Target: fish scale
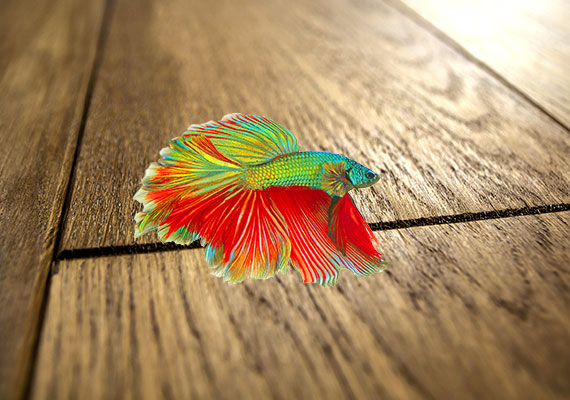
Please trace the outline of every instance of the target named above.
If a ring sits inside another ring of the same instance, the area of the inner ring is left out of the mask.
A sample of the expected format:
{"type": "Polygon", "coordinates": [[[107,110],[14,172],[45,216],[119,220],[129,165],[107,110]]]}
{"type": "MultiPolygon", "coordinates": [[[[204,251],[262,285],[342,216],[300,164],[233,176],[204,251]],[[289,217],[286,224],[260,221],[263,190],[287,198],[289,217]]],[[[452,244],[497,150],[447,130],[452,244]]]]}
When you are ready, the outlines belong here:
{"type": "Polygon", "coordinates": [[[250,189],[264,189],[273,186],[285,187],[290,186],[301,186],[322,189],[323,183],[323,164],[333,162],[346,162],[351,160],[343,156],[333,153],[308,151],[310,152],[300,152],[282,156],[268,162],[261,164],[247,167],[244,171],[244,178],[247,182],[250,189]]]}

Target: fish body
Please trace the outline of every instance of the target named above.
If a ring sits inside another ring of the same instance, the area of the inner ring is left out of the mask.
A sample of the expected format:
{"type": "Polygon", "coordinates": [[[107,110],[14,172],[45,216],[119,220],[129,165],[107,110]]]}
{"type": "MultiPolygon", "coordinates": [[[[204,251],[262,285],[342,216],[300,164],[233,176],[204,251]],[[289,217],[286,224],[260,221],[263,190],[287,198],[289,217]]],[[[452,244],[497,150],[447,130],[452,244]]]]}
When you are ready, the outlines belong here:
{"type": "Polygon", "coordinates": [[[243,169],[244,179],[251,189],[264,189],[274,186],[280,187],[297,186],[309,187],[315,189],[327,190],[327,164],[342,163],[350,181],[346,183],[351,188],[369,186],[377,182],[378,178],[376,174],[362,165],[342,155],[324,152],[307,151],[309,152],[298,152],[279,157],[262,164],[253,165],[243,169]]]}
{"type": "Polygon", "coordinates": [[[145,206],[135,217],[135,238],[156,230],[161,241],[187,244],[199,239],[205,247],[205,255],[215,274],[230,282],[239,282],[249,277],[260,279],[271,277],[291,264],[302,273],[304,281],[330,285],[337,283],[339,270],[346,267],[359,277],[383,270],[386,264],[371,242],[376,239],[347,193],[351,190],[370,186],[378,181],[379,176],[366,167],[342,155],[315,151],[301,152],[294,135],[282,126],[266,118],[241,114],[230,114],[219,121],[190,126],[182,136],[174,139],[160,152],[162,159],[150,165],[134,198],[145,206]]]}

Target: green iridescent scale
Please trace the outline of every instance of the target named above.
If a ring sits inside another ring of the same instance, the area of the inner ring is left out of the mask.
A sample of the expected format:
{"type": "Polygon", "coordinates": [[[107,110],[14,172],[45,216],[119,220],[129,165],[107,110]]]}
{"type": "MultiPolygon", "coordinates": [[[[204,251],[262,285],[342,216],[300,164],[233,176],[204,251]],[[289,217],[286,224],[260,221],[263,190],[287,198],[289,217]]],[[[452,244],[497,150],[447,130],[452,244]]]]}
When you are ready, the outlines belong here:
{"type": "Polygon", "coordinates": [[[350,160],[343,156],[337,154],[322,152],[313,152],[300,152],[289,154],[259,165],[250,166],[245,172],[247,180],[251,188],[260,189],[275,186],[301,186],[315,188],[319,189],[322,188],[323,163],[337,162],[341,161],[345,162],[350,160]]]}

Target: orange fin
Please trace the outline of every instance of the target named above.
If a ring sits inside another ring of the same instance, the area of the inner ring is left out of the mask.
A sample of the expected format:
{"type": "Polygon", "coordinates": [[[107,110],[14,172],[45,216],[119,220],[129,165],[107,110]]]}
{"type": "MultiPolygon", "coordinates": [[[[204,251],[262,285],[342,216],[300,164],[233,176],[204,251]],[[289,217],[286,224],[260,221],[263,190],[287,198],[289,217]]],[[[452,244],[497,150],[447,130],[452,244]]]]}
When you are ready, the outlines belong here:
{"type": "Polygon", "coordinates": [[[290,245],[283,217],[272,205],[269,195],[265,191],[247,189],[243,184],[243,168],[237,159],[222,152],[206,134],[189,134],[171,141],[168,148],[161,150],[162,159],[148,168],[140,189],[134,198],[145,206],[136,216],[135,237],[156,229],[161,241],[186,244],[200,238],[205,246],[206,258],[213,268],[215,274],[230,282],[239,282],[248,277],[260,279],[270,277],[276,272],[286,268],[290,255],[290,245]]]}
{"type": "MultiPolygon", "coordinates": [[[[161,154],[163,158],[158,162],[153,162],[146,171],[141,187],[133,198],[144,205],[143,211],[136,215],[135,237],[159,228],[167,217],[177,208],[179,203],[186,199],[199,196],[209,196],[217,192],[239,185],[241,173],[239,165],[218,151],[206,136],[189,136],[171,141],[169,147],[162,149],[161,154]]],[[[191,242],[196,239],[196,235],[185,233],[180,235],[168,236],[169,240],[182,244],[191,242]]]]}
{"type": "Polygon", "coordinates": [[[163,222],[159,230],[159,235],[163,241],[168,241],[182,232],[191,231],[201,238],[206,248],[206,258],[214,270],[214,274],[221,277],[225,280],[233,283],[242,281],[246,278],[264,279],[273,276],[277,271],[286,269],[290,254],[290,246],[283,218],[272,206],[268,194],[262,190],[234,189],[198,196],[188,196],[178,201],[176,207],[163,222]]]}

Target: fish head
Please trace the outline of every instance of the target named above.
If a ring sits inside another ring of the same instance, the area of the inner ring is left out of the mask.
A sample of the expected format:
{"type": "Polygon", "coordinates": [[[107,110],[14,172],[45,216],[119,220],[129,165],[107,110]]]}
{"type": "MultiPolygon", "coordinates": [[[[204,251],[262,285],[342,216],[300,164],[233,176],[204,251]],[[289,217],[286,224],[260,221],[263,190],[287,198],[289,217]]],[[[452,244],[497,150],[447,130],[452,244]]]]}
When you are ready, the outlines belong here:
{"type": "Polygon", "coordinates": [[[362,188],[371,186],[375,184],[380,179],[379,175],[368,168],[351,160],[346,163],[346,175],[348,179],[352,184],[356,188],[362,188]]]}

